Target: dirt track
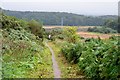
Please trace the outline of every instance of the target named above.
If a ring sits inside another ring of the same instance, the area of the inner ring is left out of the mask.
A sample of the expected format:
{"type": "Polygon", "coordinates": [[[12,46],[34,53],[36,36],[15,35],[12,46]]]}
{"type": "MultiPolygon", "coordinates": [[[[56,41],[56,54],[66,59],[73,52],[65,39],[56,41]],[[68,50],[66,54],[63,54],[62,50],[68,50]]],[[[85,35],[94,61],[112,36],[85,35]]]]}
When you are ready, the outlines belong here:
{"type": "Polygon", "coordinates": [[[56,59],[55,61],[55,56],[53,51],[51,47],[46,43],[46,46],[49,48],[52,55],[53,68],[54,74],[54,78],[60,78],[61,73],[59,68],[58,67],[56,59]]]}

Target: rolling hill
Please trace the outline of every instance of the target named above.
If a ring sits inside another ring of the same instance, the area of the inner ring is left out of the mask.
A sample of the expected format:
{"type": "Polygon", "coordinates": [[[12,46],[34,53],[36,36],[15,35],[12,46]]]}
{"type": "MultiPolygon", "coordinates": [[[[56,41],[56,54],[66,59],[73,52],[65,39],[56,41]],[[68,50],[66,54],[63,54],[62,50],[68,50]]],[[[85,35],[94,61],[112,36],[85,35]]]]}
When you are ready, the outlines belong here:
{"type": "Polygon", "coordinates": [[[117,17],[116,15],[112,15],[96,16],[88,16],[76,14],[63,12],[39,12],[23,11],[17,11],[3,10],[4,13],[10,16],[14,16],[18,18],[23,19],[28,21],[34,19],[38,21],[39,22],[41,22],[45,25],[61,25],[61,21],[63,18],[63,25],[66,26],[98,26],[103,25],[106,20],[109,19],[116,19],[117,17]]]}

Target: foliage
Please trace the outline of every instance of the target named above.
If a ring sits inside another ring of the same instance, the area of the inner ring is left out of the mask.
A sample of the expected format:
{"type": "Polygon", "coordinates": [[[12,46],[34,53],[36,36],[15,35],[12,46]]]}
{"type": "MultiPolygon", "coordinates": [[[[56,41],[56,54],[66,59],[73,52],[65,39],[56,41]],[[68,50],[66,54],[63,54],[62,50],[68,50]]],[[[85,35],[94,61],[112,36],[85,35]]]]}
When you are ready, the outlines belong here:
{"type": "Polygon", "coordinates": [[[39,38],[43,38],[43,34],[44,34],[42,26],[43,25],[38,22],[34,20],[32,20],[28,22],[28,27],[33,34],[37,36],[39,36],[39,38]]]}
{"type": "Polygon", "coordinates": [[[41,56],[38,53],[40,52],[41,54],[43,49],[41,43],[40,45],[36,39],[35,35],[28,33],[23,29],[24,30],[20,30],[8,29],[9,30],[4,30],[3,33],[7,33],[6,34],[3,34],[4,39],[3,40],[3,48],[2,46],[3,53],[2,51],[3,55],[3,78],[10,78],[25,77],[27,73],[26,72],[31,69],[34,69],[35,64],[36,64],[41,60],[41,56]],[[5,35],[7,34],[8,34],[9,35],[5,35]]]}
{"type": "Polygon", "coordinates": [[[104,24],[105,26],[113,29],[116,30],[118,29],[118,19],[112,20],[113,19],[110,19],[106,20],[104,24]]]}
{"type": "Polygon", "coordinates": [[[50,34],[51,36],[51,40],[59,39],[68,41],[70,43],[75,43],[79,41],[79,37],[76,33],[77,29],[76,27],[65,27],[61,28],[55,28],[51,30],[46,30],[46,37],[47,39],[50,34]]]}
{"type": "MultiPolygon", "coordinates": [[[[23,21],[13,17],[7,16],[3,14],[4,19],[3,17],[2,24],[3,27],[4,28],[0,29],[0,42],[2,41],[2,77],[5,78],[28,78],[28,77],[32,78],[32,77],[36,78],[49,77],[53,77],[53,74],[49,75],[48,74],[52,73],[52,63],[50,59],[47,57],[51,57],[50,53],[46,47],[45,47],[44,43],[37,39],[36,38],[37,36],[35,34],[31,33],[30,32],[26,23],[26,22],[23,21]],[[46,69],[47,67],[48,69],[48,70],[46,69]],[[17,21],[17,26],[16,24],[17,21]],[[44,61],[47,60],[49,61],[44,61]],[[30,73],[33,72],[35,73],[30,73]],[[35,75],[33,74],[36,73],[35,75]],[[35,76],[30,76],[33,75],[35,76]],[[4,34],[1,34],[2,33],[4,34]],[[2,40],[1,39],[2,37],[2,40]],[[46,56],[47,55],[49,56],[46,56]],[[47,58],[49,59],[46,59],[47,58]],[[47,66],[48,65],[50,66],[47,66]],[[47,75],[49,76],[46,76],[47,75]]],[[[31,24],[31,25],[39,27],[39,24],[35,22],[36,23],[31,24]]]]}
{"type": "Polygon", "coordinates": [[[3,14],[0,14],[2,17],[1,21],[0,22],[2,23],[2,27],[3,29],[7,28],[11,28],[15,29],[19,27],[23,27],[27,26],[27,22],[26,22],[22,20],[20,20],[16,18],[11,16],[7,16],[3,14]]]}
{"type": "Polygon", "coordinates": [[[104,27],[100,27],[88,28],[88,31],[93,32],[97,32],[106,34],[109,33],[117,33],[117,31],[113,29],[106,27],[102,26],[104,27]]]}
{"type": "MultiPolygon", "coordinates": [[[[75,64],[72,64],[67,61],[63,55],[63,54],[60,53],[61,48],[63,48],[62,45],[63,43],[64,45],[64,41],[62,40],[58,41],[60,40],[58,39],[54,42],[49,42],[49,44],[53,50],[55,54],[55,57],[58,63],[59,67],[59,68],[61,71],[61,78],[83,78],[84,76],[79,74],[79,70],[78,72],[79,67],[75,64]]],[[[67,44],[67,43],[66,42],[66,44],[67,44]]]]}
{"type": "Polygon", "coordinates": [[[61,51],[62,51],[62,52],[65,56],[68,61],[71,61],[79,58],[78,62],[77,62],[81,71],[86,74],[86,77],[94,79],[116,79],[118,78],[120,74],[120,69],[119,71],[120,65],[119,66],[120,62],[120,51],[118,50],[120,47],[120,43],[119,45],[118,39],[120,39],[120,37],[111,37],[110,39],[105,41],[100,39],[91,39],[88,41],[82,43],[72,44],[68,44],[68,43],[63,47],[61,51]]]}
{"type": "Polygon", "coordinates": [[[77,28],[75,27],[65,27],[63,30],[64,39],[69,42],[71,43],[75,43],[79,41],[79,37],[76,33],[77,28]]]}
{"type": "Polygon", "coordinates": [[[21,28],[18,28],[21,30],[16,30],[9,28],[11,29],[5,29],[3,32],[3,36],[10,39],[11,40],[23,40],[28,41],[37,39],[35,38],[37,37],[33,34],[29,33],[25,30],[21,28]]]}
{"type": "Polygon", "coordinates": [[[28,22],[27,22],[23,20],[21,20],[11,16],[7,16],[3,14],[1,14],[2,16],[1,22],[2,24],[2,28],[5,29],[9,30],[11,28],[19,31],[20,29],[24,29],[28,32],[30,32],[31,31],[34,35],[39,37],[39,38],[43,39],[44,31],[43,27],[42,29],[42,24],[34,20],[32,20],[28,22]]]}
{"type": "Polygon", "coordinates": [[[78,63],[79,59],[80,55],[81,57],[82,52],[82,48],[83,48],[81,44],[80,43],[76,44],[70,43],[72,44],[68,43],[63,44],[66,46],[63,46],[62,50],[62,54],[63,52],[65,56],[68,61],[74,63],[78,63]]]}
{"type": "Polygon", "coordinates": [[[71,13],[61,12],[32,12],[28,11],[26,12],[16,11],[12,11],[4,10],[4,11],[7,15],[14,16],[21,19],[31,20],[34,19],[40,21],[42,21],[44,25],[61,25],[61,18],[63,18],[63,25],[66,26],[99,26],[104,25],[105,20],[107,19],[111,19],[113,20],[117,18],[118,17],[113,15],[99,16],[94,17],[92,16],[88,16],[75,14],[71,13]]]}
{"type": "Polygon", "coordinates": [[[62,35],[63,29],[61,28],[56,28],[52,29],[48,29],[50,30],[47,29],[45,32],[46,32],[46,38],[49,39],[49,37],[47,36],[51,35],[51,36],[50,40],[55,41],[56,38],[63,39],[63,33],[62,35]]]}

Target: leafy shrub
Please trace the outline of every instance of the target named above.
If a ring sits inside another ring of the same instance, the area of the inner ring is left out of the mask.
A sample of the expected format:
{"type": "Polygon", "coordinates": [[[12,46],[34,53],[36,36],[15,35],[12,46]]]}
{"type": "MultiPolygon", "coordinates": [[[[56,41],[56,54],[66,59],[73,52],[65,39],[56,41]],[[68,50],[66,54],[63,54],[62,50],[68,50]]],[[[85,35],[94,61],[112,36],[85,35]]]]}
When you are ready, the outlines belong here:
{"type": "Polygon", "coordinates": [[[43,32],[42,24],[41,24],[38,22],[34,20],[32,20],[28,23],[28,27],[29,29],[32,33],[40,38],[43,38],[44,30],[43,32]]]}
{"type": "Polygon", "coordinates": [[[3,32],[3,36],[9,38],[11,40],[23,40],[28,41],[37,39],[36,38],[36,36],[32,34],[27,32],[27,31],[23,29],[19,30],[9,29],[5,29],[3,32]]]}
{"type": "Polygon", "coordinates": [[[43,40],[44,33],[44,29],[42,28],[42,24],[34,20],[32,20],[29,22],[15,18],[16,17],[9,16],[3,15],[5,14],[0,14],[1,15],[2,15],[2,19],[0,21],[2,24],[2,28],[5,29],[9,30],[10,28],[13,29],[17,30],[24,29],[28,32],[32,32],[35,36],[37,36],[43,40]]]}
{"type": "Polygon", "coordinates": [[[79,37],[76,33],[77,28],[75,27],[65,27],[63,30],[64,39],[69,42],[71,43],[75,43],[79,41],[79,37]]]}
{"type": "Polygon", "coordinates": [[[9,29],[10,28],[15,29],[19,27],[21,27],[25,28],[27,26],[27,22],[16,18],[12,16],[7,16],[3,14],[0,14],[1,17],[2,15],[2,19],[0,21],[2,25],[2,28],[5,29],[5,28],[9,29]]]}
{"type": "MultiPolygon", "coordinates": [[[[26,77],[27,72],[32,69],[33,70],[35,69],[35,65],[41,60],[41,54],[39,53],[43,53],[43,49],[44,50],[40,43],[38,43],[34,35],[26,32],[24,34],[24,30],[20,31],[19,31],[12,29],[8,29],[10,30],[10,34],[5,37],[4,36],[2,50],[3,57],[2,55],[3,62],[2,64],[3,68],[2,70],[3,74],[3,78],[17,78],[26,77]],[[19,35],[23,35],[24,36],[19,36],[19,35]]],[[[4,31],[5,33],[5,30],[4,31]]]]}
{"type": "Polygon", "coordinates": [[[117,78],[117,77],[119,74],[120,73],[119,68],[120,66],[117,64],[120,62],[119,60],[120,52],[118,50],[118,44],[117,39],[116,41],[112,42],[114,41],[109,41],[105,43],[103,42],[98,42],[100,43],[94,42],[90,42],[85,46],[89,46],[90,47],[86,48],[85,52],[84,50],[80,58],[79,65],[80,68],[83,69],[83,70],[89,78],[90,77],[96,79],[100,78],[101,79],[112,79],[117,78]]]}
{"type": "Polygon", "coordinates": [[[64,55],[65,55],[66,59],[70,62],[77,63],[79,60],[80,55],[81,57],[82,51],[82,44],[78,43],[79,44],[72,44],[74,43],[69,44],[71,43],[66,43],[65,46],[63,46],[62,50],[61,50],[64,55]]]}
{"type": "Polygon", "coordinates": [[[62,34],[60,34],[56,37],[59,37],[57,38],[63,40],[64,39],[64,35],[62,34]]]}
{"type": "Polygon", "coordinates": [[[63,39],[62,35],[63,37],[62,31],[63,33],[63,29],[61,28],[55,28],[51,30],[49,31],[50,30],[46,30],[46,38],[49,39],[49,37],[47,36],[51,35],[51,36],[50,40],[54,41],[56,38],[63,39]]]}
{"type": "Polygon", "coordinates": [[[72,61],[72,60],[77,63],[78,63],[80,70],[86,74],[86,77],[94,79],[106,79],[104,80],[108,79],[112,79],[113,80],[118,78],[120,74],[120,69],[119,71],[120,65],[119,66],[120,62],[120,51],[118,50],[120,47],[120,45],[118,41],[120,38],[120,37],[115,37],[105,41],[100,39],[92,39],[86,42],[73,44],[68,44],[70,43],[65,44],[65,45],[61,50],[62,52],[65,56],[68,61],[72,61]],[[77,62],[75,61],[76,59],[77,61],[77,62]]]}
{"type": "Polygon", "coordinates": [[[26,41],[22,40],[24,41],[16,41],[18,40],[13,41],[3,40],[3,47],[2,51],[3,55],[2,58],[3,60],[2,65],[3,69],[2,67],[3,78],[17,78],[26,77],[27,71],[35,69],[35,66],[38,62],[39,60],[40,62],[41,58],[40,53],[38,56],[38,52],[43,53],[41,52],[42,50],[42,49],[40,45],[32,45],[31,42],[26,41]]]}
{"type": "MultiPolygon", "coordinates": [[[[36,35],[35,35],[29,31],[27,31],[29,29],[24,25],[26,25],[26,21],[24,24],[24,21],[18,19],[13,17],[8,17],[10,16],[3,15],[2,25],[3,27],[4,28],[0,29],[0,37],[3,38],[2,41],[2,77],[5,78],[22,78],[20,77],[24,78],[26,77],[28,73],[27,72],[36,70],[36,66],[37,64],[43,62],[40,60],[42,60],[41,56],[44,52],[44,48],[43,48],[44,46],[42,42],[36,39],[36,35]],[[27,29],[26,31],[25,29],[26,29],[27,29]]],[[[39,27],[38,24],[37,26],[39,27]]],[[[1,42],[1,38],[0,40],[1,42]]]]}

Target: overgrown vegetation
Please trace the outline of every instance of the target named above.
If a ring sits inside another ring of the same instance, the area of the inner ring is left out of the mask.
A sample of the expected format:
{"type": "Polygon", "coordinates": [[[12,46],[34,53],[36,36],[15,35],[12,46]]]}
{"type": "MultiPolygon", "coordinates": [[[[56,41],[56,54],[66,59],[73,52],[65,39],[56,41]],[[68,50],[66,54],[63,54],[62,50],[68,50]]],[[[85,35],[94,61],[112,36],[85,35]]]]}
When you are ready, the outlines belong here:
{"type": "Polygon", "coordinates": [[[42,38],[43,40],[44,33],[44,29],[42,28],[42,24],[41,24],[38,22],[34,20],[32,20],[28,22],[28,29],[35,35],[39,37],[37,38],[42,38]]]}
{"type": "Polygon", "coordinates": [[[70,62],[77,63],[79,66],[80,71],[84,73],[85,74],[87,78],[98,79],[115,79],[119,78],[120,72],[119,67],[120,69],[120,51],[118,50],[120,47],[120,45],[118,41],[118,38],[120,38],[120,37],[112,37],[110,39],[105,41],[100,39],[93,39],[85,40],[85,42],[80,42],[75,44],[71,43],[70,45],[70,43],[66,43],[61,50],[64,55],[65,55],[66,59],[70,62]]]}
{"type": "Polygon", "coordinates": [[[64,40],[65,40],[70,43],[75,43],[79,41],[79,37],[76,33],[77,29],[76,27],[65,27],[63,30],[63,34],[61,35],[64,35],[64,40]]]}
{"type": "Polygon", "coordinates": [[[61,50],[62,46],[63,45],[65,41],[59,39],[55,40],[57,41],[49,42],[49,44],[53,50],[55,54],[55,57],[58,63],[59,67],[59,68],[61,71],[61,78],[82,78],[80,79],[84,78],[83,74],[79,72],[79,66],[78,68],[77,64],[72,64],[67,61],[63,54],[61,54],[61,50]]]}
{"type": "Polygon", "coordinates": [[[64,36],[62,35],[63,31],[63,29],[61,28],[53,28],[55,29],[45,30],[46,35],[44,36],[48,39],[49,39],[48,36],[51,35],[51,36],[50,40],[55,41],[56,38],[63,39],[64,36]]]}
{"type": "Polygon", "coordinates": [[[47,32],[47,36],[46,36],[48,39],[48,35],[51,35],[51,40],[54,41],[56,40],[54,39],[59,39],[64,40],[71,43],[71,42],[74,43],[75,43],[80,40],[79,39],[80,37],[76,34],[77,28],[76,27],[72,27],[68,26],[70,27],[56,28],[52,30],[48,31],[47,32]]]}
{"type": "MultiPolygon", "coordinates": [[[[2,64],[3,62],[2,67],[3,78],[53,78],[53,74],[52,63],[50,51],[48,49],[45,45],[44,38],[48,38],[50,40],[57,44],[58,46],[51,46],[56,49],[53,50],[58,53],[56,55],[58,59],[60,57],[58,56],[64,55],[69,64],[70,62],[70,66],[65,67],[64,64],[59,62],[64,68],[61,70],[66,72],[61,75],[66,78],[68,75],[70,78],[74,78],[70,77],[77,71],[84,74],[86,78],[90,78],[94,80],[99,79],[103,79],[108,80],[106,79],[117,80],[120,76],[120,53],[119,49],[120,47],[120,43],[118,42],[120,38],[120,36],[116,37],[114,36],[106,40],[101,40],[100,38],[96,39],[90,38],[92,39],[84,39],[80,40],[81,36],[80,38],[76,33],[77,28],[75,27],[67,27],[56,29],[51,30],[53,31],[45,31],[42,27],[42,23],[41,25],[40,21],[32,20],[28,22],[23,20],[18,19],[14,17],[3,15],[5,14],[0,14],[3,18],[0,21],[1,22],[3,27],[0,30],[0,43],[2,42],[3,43],[2,50],[2,64]],[[78,65],[78,68],[75,67],[71,64],[78,65]],[[50,39],[47,36],[51,35],[50,39]],[[62,43],[61,43],[62,40],[64,42],[62,43]],[[56,42],[60,42],[59,44],[56,42]],[[58,54],[62,53],[61,55],[58,54]],[[69,74],[66,76],[64,75],[69,74]],[[73,70],[75,69],[76,71],[73,70]]],[[[107,22],[105,23],[106,27],[101,27],[89,28],[88,30],[90,31],[104,33],[117,33],[117,31],[112,29],[111,24],[113,27],[113,22],[107,22]]],[[[70,25],[74,24],[72,22],[69,24],[69,22],[65,24],[70,25]]],[[[74,75],[74,77],[78,77],[80,76],[78,75],[74,75]]],[[[91,25],[90,21],[88,19],[89,23],[87,24],[91,25]]],[[[55,22],[51,20],[52,21],[51,25],[55,22]]],[[[75,25],[80,25],[77,23],[75,23],[75,25]]],[[[60,59],[57,60],[60,61],[60,59]]]]}
{"type": "Polygon", "coordinates": [[[52,68],[51,55],[48,49],[45,45],[40,39],[42,39],[44,38],[40,36],[43,36],[44,30],[42,29],[42,25],[41,25],[36,21],[34,20],[30,22],[31,23],[21,20],[20,20],[14,17],[7,16],[3,14],[2,13],[2,17],[3,17],[1,21],[2,25],[2,29],[0,29],[0,33],[2,38],[2,58],[3,59],[2,64],[2,77],[5,78],[53,78],[53,72],[52,68]],[[37,30],[39,31],[36,31],[37,30]]]}

